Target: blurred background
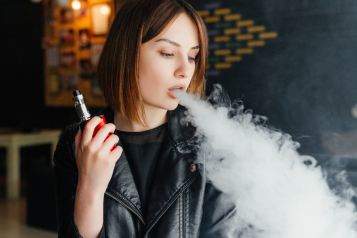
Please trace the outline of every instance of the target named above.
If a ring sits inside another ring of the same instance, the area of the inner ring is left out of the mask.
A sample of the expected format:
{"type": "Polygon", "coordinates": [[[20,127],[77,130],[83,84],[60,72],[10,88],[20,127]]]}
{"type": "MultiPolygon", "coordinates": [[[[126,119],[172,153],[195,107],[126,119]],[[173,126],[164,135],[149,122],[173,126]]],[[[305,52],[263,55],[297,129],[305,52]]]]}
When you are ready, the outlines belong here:
{"type": "MultiPolygon", "coordinates": [[[[205,21],[209,37],[209,53],[206,74],[208,96],[216,83],[221,84],[232,100],[242,100],[246,109],[252,109],[255,114],[267,116],[270,125],[291,135],[293,139],[301,144],[300,153],[314,156],[327,173],[330,186],[334,186],[333,177],[338,171],[345,170],[352,185],[357,185],[357,78],[357,49],[356,45],[357,25],[357,2],[352,0],[226,0],[218,1],[188,0],[205,21]]],[[[96,63],[115,15],[126,0],[2,0],[0,10],[0,44],[3,48],[0,61],[2,76],[0,91],[2,113],[0,119],[0,237],[56,237],[56,223],[52,155],[60,134],[67,125],[78,122],[78,118],[72,103],[72,91],[79,88],[86,97],[91,112],[95,113],[106,105],[96,83],[96,63]]]]}

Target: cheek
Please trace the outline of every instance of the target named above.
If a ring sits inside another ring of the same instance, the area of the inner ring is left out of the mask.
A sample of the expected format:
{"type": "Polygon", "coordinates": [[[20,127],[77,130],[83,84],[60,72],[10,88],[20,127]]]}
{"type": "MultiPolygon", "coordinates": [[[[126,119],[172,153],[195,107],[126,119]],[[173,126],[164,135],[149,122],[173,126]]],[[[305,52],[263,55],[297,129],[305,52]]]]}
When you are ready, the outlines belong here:
{"type": "Polygon", "coordinates": [[[158,97],[167,86],[167,80],[169,77],[169,70],[167,67],[163,67],[163,61],[158,57],[152,57],[143,55],[140,60],[139,69],[139,79],[141,91],[144,101],[154,97],[158,97]]]}

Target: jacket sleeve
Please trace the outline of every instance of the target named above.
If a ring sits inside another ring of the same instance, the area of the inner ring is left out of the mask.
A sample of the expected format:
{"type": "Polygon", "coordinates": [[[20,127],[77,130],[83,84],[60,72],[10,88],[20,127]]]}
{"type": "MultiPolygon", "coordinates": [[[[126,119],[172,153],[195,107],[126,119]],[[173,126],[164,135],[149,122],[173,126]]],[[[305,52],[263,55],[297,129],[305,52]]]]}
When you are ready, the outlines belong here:
{"type": "Polygon", "coordinates": [[[225,238],[238,237],[237,225],[236,227],[234,223],[236,212],[236,208],[234,204],[227,195],[218,190],[210,183],[206,183],[205,195],[204,199],[203,208],[202,218],[200,228],[199,238],[225,238]]]}
{"type": "MultiPolygon", "coordinates": [[[[56,187],[57,220],[58,230],[58,238],[82,238],[74,221],[74,209],[76,190],[78,182],[78,172],[74,152],[74,138],[78,131],[79,127],[77,124],[73,124],[68,126],[61,136],[58,143],[55,151],[53,160],[54,164],[56,187]]],[[[103,228],[99,237],[104,238],[104,231],[103,228]]]]}

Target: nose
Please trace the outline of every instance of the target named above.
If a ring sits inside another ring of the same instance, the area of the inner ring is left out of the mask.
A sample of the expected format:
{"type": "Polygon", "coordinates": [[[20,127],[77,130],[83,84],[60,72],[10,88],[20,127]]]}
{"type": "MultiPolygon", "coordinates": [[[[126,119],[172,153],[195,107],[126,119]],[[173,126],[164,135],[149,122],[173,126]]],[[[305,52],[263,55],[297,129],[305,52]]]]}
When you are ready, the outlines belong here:
{"type": "Polygon", "coordinates": [[[187,56],[183,56],[179,58],[179,63],[175,71],[175,77],[180,78],[189,78],[193,73],[194,67],[192,67],[191,63],[188,62],[187,56]]]}

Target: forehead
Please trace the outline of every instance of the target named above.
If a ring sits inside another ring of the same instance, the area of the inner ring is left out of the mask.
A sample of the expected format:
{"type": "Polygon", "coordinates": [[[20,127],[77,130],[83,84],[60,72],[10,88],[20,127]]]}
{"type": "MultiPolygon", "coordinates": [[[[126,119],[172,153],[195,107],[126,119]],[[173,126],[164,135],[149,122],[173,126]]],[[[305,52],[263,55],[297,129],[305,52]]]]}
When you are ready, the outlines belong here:
{"type": "Polygon", "coordinates": [[[174,41],[180,44],[181,45],[189,47],[195,46],[199,44],[198,33],[197,27],[195,23],[186,13],[182,13],[170,24],[157,36],[153,39],[154,41],[161,38],[166,38],[172,41],[174,41]]]}

